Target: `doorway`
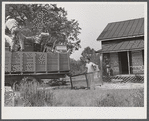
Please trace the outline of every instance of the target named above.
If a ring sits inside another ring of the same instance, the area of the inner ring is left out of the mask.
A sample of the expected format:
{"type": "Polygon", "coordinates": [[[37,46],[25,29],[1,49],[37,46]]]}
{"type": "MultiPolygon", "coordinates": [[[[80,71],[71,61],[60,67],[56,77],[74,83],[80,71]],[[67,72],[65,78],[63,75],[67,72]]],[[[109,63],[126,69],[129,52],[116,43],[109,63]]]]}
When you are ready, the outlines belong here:
{"type": "Polygon", "coordinates": [[[120,74],[128,74],[129,73],[128,68],[128,61],[127,52],[119,52],[118,55],[120,68],[120,74]]]}

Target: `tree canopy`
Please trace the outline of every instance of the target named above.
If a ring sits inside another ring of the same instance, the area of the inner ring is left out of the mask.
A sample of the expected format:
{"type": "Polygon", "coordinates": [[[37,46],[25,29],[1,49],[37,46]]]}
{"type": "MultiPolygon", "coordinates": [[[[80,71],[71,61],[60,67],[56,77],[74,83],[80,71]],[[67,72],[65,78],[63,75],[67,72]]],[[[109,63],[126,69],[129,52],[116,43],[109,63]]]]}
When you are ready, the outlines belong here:
{"type": "Polygon", "coordinates": [[[99,57],[100,53],[96,53],[96,51],[92,48],[90,48],[89,46],[85,48],[84,49],[81,54],[82,56],[81,55],[80,60],[84,61],[87,59],[85,58],[90,58],[91,61],[99,65],[100,61],[99,57]]]}
{"type": "Polygon", "coordinates": [[[60,7],[56,7],[58,6],[55,4],[6,4],[5,9],[6,7],[5,17],[10,16],[15,17],[20,16],[22,19],[22,21],[20,21],[20,24],[24,24],[26,25],[24,29],[22,30],[24,35],[29,36],[37,35],[38,34],[42,32],[48,32],[50,37],[48,39],[47,43],[53,43],[55,47],[55,45],[60,43],[63,44],[67,45],[67,48],[70,50],[71,54],[74,50],[78,50],[81,46],[80,45],[80,40],[78,36],[80,33],[81,27],[80,29],[78,21],[74,20],[75,19],[69,20],[68,20],[67,16],[67,12],[64,8],[60,7]]]}

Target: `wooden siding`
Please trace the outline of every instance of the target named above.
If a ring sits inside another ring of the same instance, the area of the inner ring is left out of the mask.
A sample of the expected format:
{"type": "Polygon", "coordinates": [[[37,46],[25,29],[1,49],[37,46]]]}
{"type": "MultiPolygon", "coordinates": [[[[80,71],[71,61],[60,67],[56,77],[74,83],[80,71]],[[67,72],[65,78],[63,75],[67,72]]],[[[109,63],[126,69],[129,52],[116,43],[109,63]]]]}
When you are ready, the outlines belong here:
{"type": "Polygon", "coordinates": [[[133,74],[142,73],[144,73],[144,67],[143,62],[142,51],[132,51],[131,54],[132,58],[132,62],[130,63],[132,63],[131,68],[133,74]]]}
{"type": "Polygon", "coordinates": [[[5,72],[36,72],[34,73],[43,72],[61,71],[68,71],[70,70],[69,65],[69,53],[53,53],[33,52],[10,52],[6,51],[5,54],[5,72]]]}

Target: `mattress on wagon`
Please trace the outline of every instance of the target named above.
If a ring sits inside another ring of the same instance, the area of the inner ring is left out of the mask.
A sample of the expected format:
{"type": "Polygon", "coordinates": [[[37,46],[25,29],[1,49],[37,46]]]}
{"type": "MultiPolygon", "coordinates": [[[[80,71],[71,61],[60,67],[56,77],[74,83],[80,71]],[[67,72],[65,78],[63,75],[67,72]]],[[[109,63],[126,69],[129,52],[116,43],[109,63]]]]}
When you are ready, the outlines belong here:
{"type": "Polygon", "coordinates": [[[70,70],[69,61],[69,53],[53,53],[47,52],[49,53],[37,52],[12,52],[6,51],[5,54],[5,72],[45,72],[62,71],[68,71],[70,70]]]}

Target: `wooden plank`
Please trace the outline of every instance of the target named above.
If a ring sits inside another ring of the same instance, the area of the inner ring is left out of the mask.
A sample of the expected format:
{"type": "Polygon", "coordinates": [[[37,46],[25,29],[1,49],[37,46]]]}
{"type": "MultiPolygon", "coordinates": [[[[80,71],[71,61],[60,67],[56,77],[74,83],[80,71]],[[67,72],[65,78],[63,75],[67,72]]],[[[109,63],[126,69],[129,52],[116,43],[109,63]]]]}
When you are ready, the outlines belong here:
{"type": "Polygon", "coordinates": [[[58,53],[58,61],[57,59],[58,63],[58,73],[60,70],[60,53],[58,53]]]}
{"type": "Polygon", "coordinates": [[[36,53],[34,53],[33,56],[33,61],[34,67],[33,65],[34,69],[34,73],[36,73],[36,53]]]}
{"type": "Polygon", "coordinates": [[[101,67],[100,72],[100,79],[102,83],[103,81],[103,54],[101,52],[100,57],[100,69],[101,67]]]}
{"type": "Polygon", "coordinates": [[[35,69],[34,65],[35,63],[34,62],[34,58],[35,52],[23,52],[24,54],[24,59],[23,57],[24,65],[23,63],[24,70],[23,68],[24,72],[34,72],[34,67],[35,69]]]}
{"type": "Polygon", "coordinates": [[[70,60],[69,55],[70,57],[70,53],[69,51],[67,55],[68,61],[68,70],[70,70],[70,60]]]}
{"type": "Polygon", "coordinates": [[[46,74],[48,72],[47,68],[48,64],[47,62],[48,58],[47,57],[47,53],[45,53],[45,68],[46,74]]]}
{"type": "Polygon", "coordinates": [[[89,88],[89,84],[87,76],[87,74],[85,74],[86,81],[87,85],[87,88],[89,88]]]}
{"type": "Polygon", "coordinates": [[[22,74],[23,72],[23,66],[24,62],[23,59],[23,54],[25,53],[20,52],[20,70],[22,74]]]}
{"type": "Polygon", "coordinates": [[[60,53],[60,71],[65,71],[69,70],[68,63],[68,58],[67,53],[60,53]]]}
{"type": "Polygon", "coordinates": [[[12,60],[11,66],[12,64],[11,69],[11,71],[14,72],[21,72],[21,70],[19,69],[21,69],[20,65],[21,61],[20,63],[21,59],[20,60],[21,56],[21,53],[19,52],[12,52],[12,58],[11,62],[12,60]]]}
{"type": "MultiPolygon", "coordinates": [[[[36,72],[39,72],[44,71],[45,73],[46,70],[45,68],[46,62],[47,57],[46,59],[46,53],[41,52],[37,52],[36,55],[36,72]]],[[[47,67],[46,66],[46,68],[47,68],[47,67]]]]}
{"type": "Polygon", "coordinates": [[[11,74],[11,68],[12,60],[11,62],[12,58],[12,52],[9,53],[10,57],[10,60],[8,65],[9,69],[8,69],[11,74]]]}
{"type": "Polygon", "coordinates": [[[127,51],[127,55],[128,63],[128,69],[130,75],[130,60],[129,56],[130,58],[129,51],[127,51]]]}
{"type": "Polygon", "coordinates": [[[58,54],[57,53],[53,53],[49,52],[48,54],[47,52],[48,64],[48,68],[47,66],[48,72],[51,71],[58,71],[58,54]]]}
{"type": "Polygon", "coordinates": [[[142,51],[141,50],[139,51],[132,51],[132,66],[131,66],[133,74],[139,73],[143,73],[145,71],[143,70],[142,69],[143,63],[142,59],[143,61],[142,55],[142,51]]]}
{"type": "Polygon", "coordinates": [[[70,76],[71,88],[72,90],[73,88],[72,77],[70,76]]]}

